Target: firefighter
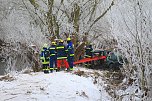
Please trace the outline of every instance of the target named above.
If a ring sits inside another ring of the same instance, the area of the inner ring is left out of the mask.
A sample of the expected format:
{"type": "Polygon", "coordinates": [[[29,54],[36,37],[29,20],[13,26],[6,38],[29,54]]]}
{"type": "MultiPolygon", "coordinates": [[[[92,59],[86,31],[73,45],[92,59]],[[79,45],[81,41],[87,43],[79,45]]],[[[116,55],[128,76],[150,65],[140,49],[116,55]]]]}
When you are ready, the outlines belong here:
{"type": "Polygon", "coordinates": [[[42,62],[42,66],[44,73],[49,73],[49,50],[47,48],[47,44],[44,44],[44,45],[41,51],[40,58],[42,62]]]}
{"type": "Polygon", "coordinates": [[[74,49],[73,44],[71,40],[71,38],[67,38],[67,55],[68,57],[67,58],[70,69],[71,72],[73,69],[74,55],[74,49]]]}
{"type": "Polygon", "coordinates": [[[52,42],[51,46],[49,47],[50,57],[50,71],[52,74],[53,70],[57,70],[57,62],[56,49],[56,42],[52,42]]]}
{"type": "MultiPolygon", "coordinates": [[[[85,58],[92,58],[93,56],[93,49],[91,44],[88,44],[85,48],[85,58]]],[[[92,63],[93,62],[86,62],[85,65],[86,67],[90,67],[92,63]]]]}
{"type": "Polygon", "coordinates": [[[59,71],[61,67],[65,67],[68,71],[69,70],[69,66],[67,60],[66,62],[67,57],[66,48],[64,44],[63,45],[63,40],[60,40],[58,45],[56,46],[57,52],[57,65],[58,71],[59,71]]]}

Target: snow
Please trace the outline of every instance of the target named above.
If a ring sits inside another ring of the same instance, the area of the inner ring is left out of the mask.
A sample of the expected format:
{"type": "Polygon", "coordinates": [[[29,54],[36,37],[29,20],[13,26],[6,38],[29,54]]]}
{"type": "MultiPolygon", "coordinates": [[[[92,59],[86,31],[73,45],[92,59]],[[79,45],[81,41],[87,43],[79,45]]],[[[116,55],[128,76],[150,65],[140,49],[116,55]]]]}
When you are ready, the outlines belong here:
{"type": "Polygon", "coordinates": [[[61,71],[59,72],[55,72],[48,74],[44,74],[43,72],[39,72],[27,74],[22,74],[14,75],[15,80],[11,81],[0,81],[0,97],[1,95],[0,101],[111,101],[109,95],[105,92],[103,88],[98,86],[98,85],[93,84],[93,80],[89,77],[88,78],[80,76],[78,76],[72,73],[61,71]],[[102,89],[101,91],[98,89],[102,89]]]}

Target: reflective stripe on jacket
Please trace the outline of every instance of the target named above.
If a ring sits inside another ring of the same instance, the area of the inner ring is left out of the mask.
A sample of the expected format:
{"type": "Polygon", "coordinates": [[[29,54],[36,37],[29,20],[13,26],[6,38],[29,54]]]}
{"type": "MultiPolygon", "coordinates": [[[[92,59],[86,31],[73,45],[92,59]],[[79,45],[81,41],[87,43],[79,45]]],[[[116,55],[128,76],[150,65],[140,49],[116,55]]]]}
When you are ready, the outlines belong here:
{"type": "Polygon", "coordinates": [[[49,64],[49,50],[47,48],[43,48],[41,51],[40,58],[42,60],[42,64],[49,64]]]}
{"type": "Polygon", "coordinates": [[[56,51],[56,46],[55,45],[51,45],[49,48],[50,56],[55,56],[57,52],[56,51]]]}
{"type": "Polygon", "coordinates": [[[68,56],[74,56],[74,48],[72,42],[70,42],[72,41],[68,42],[67,49],[68,56]]]}
{"type": "Polygon", "coordinates": [[[87,46],[85,49],[85,56],[88,57],[92,57],[93,55],[93,48],[91,46],[87,46]]]}
{"type": "Polygon", "coordinates": [[[62,44],[64,43],[59,43],[56,48],[57,52],[57,59],[66,59],[67,57],[66,47],[62,44]]]}

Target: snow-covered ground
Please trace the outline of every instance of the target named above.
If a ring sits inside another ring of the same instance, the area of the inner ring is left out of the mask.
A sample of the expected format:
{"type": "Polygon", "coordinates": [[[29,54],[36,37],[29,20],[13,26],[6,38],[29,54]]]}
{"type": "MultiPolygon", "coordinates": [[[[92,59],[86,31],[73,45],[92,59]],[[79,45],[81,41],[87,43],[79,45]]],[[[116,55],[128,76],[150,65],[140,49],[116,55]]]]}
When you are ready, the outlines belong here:
{"type": "Polygon", "coordinates": [[[14,80],[10,81],[3,81],[5,80],[0,81],[0,101],[111,101],[109,96],[102,87],[97,84],[94,84],[92,78],[90,77],[84,77],[73,74],[74,70],[72,73],[61,71],[59,72],[54,72],[49,74],[45,74],[41,72],[26,74],[24,74],[20,73],[13,76],[14,80]]]}

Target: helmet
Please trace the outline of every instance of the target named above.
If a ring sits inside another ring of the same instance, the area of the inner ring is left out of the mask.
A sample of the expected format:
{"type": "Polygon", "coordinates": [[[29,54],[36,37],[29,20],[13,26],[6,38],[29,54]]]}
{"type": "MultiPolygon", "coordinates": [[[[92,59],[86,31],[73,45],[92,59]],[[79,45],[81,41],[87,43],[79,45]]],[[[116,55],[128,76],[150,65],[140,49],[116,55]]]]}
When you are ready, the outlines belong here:
{"type": "Polygon", "coordinates": [[[67,41],[70,41],[72,39],[69,37],[68,36],[67,41]]]}
{"type": "Polygon", "coordinates": [[[56,45],[56,41],[55,43],[53,40],[52,45],[56,45]]]}
{"type": "Polygon", "coordinates": [[[59,42],[62,43],[63,43],[63,40],[61,38],[59,42]]]}
{"type": "Polygon", "coordinates": [[[47,48],[47,44],[45,43],[43,46],[43,48],[47,48]]]}

